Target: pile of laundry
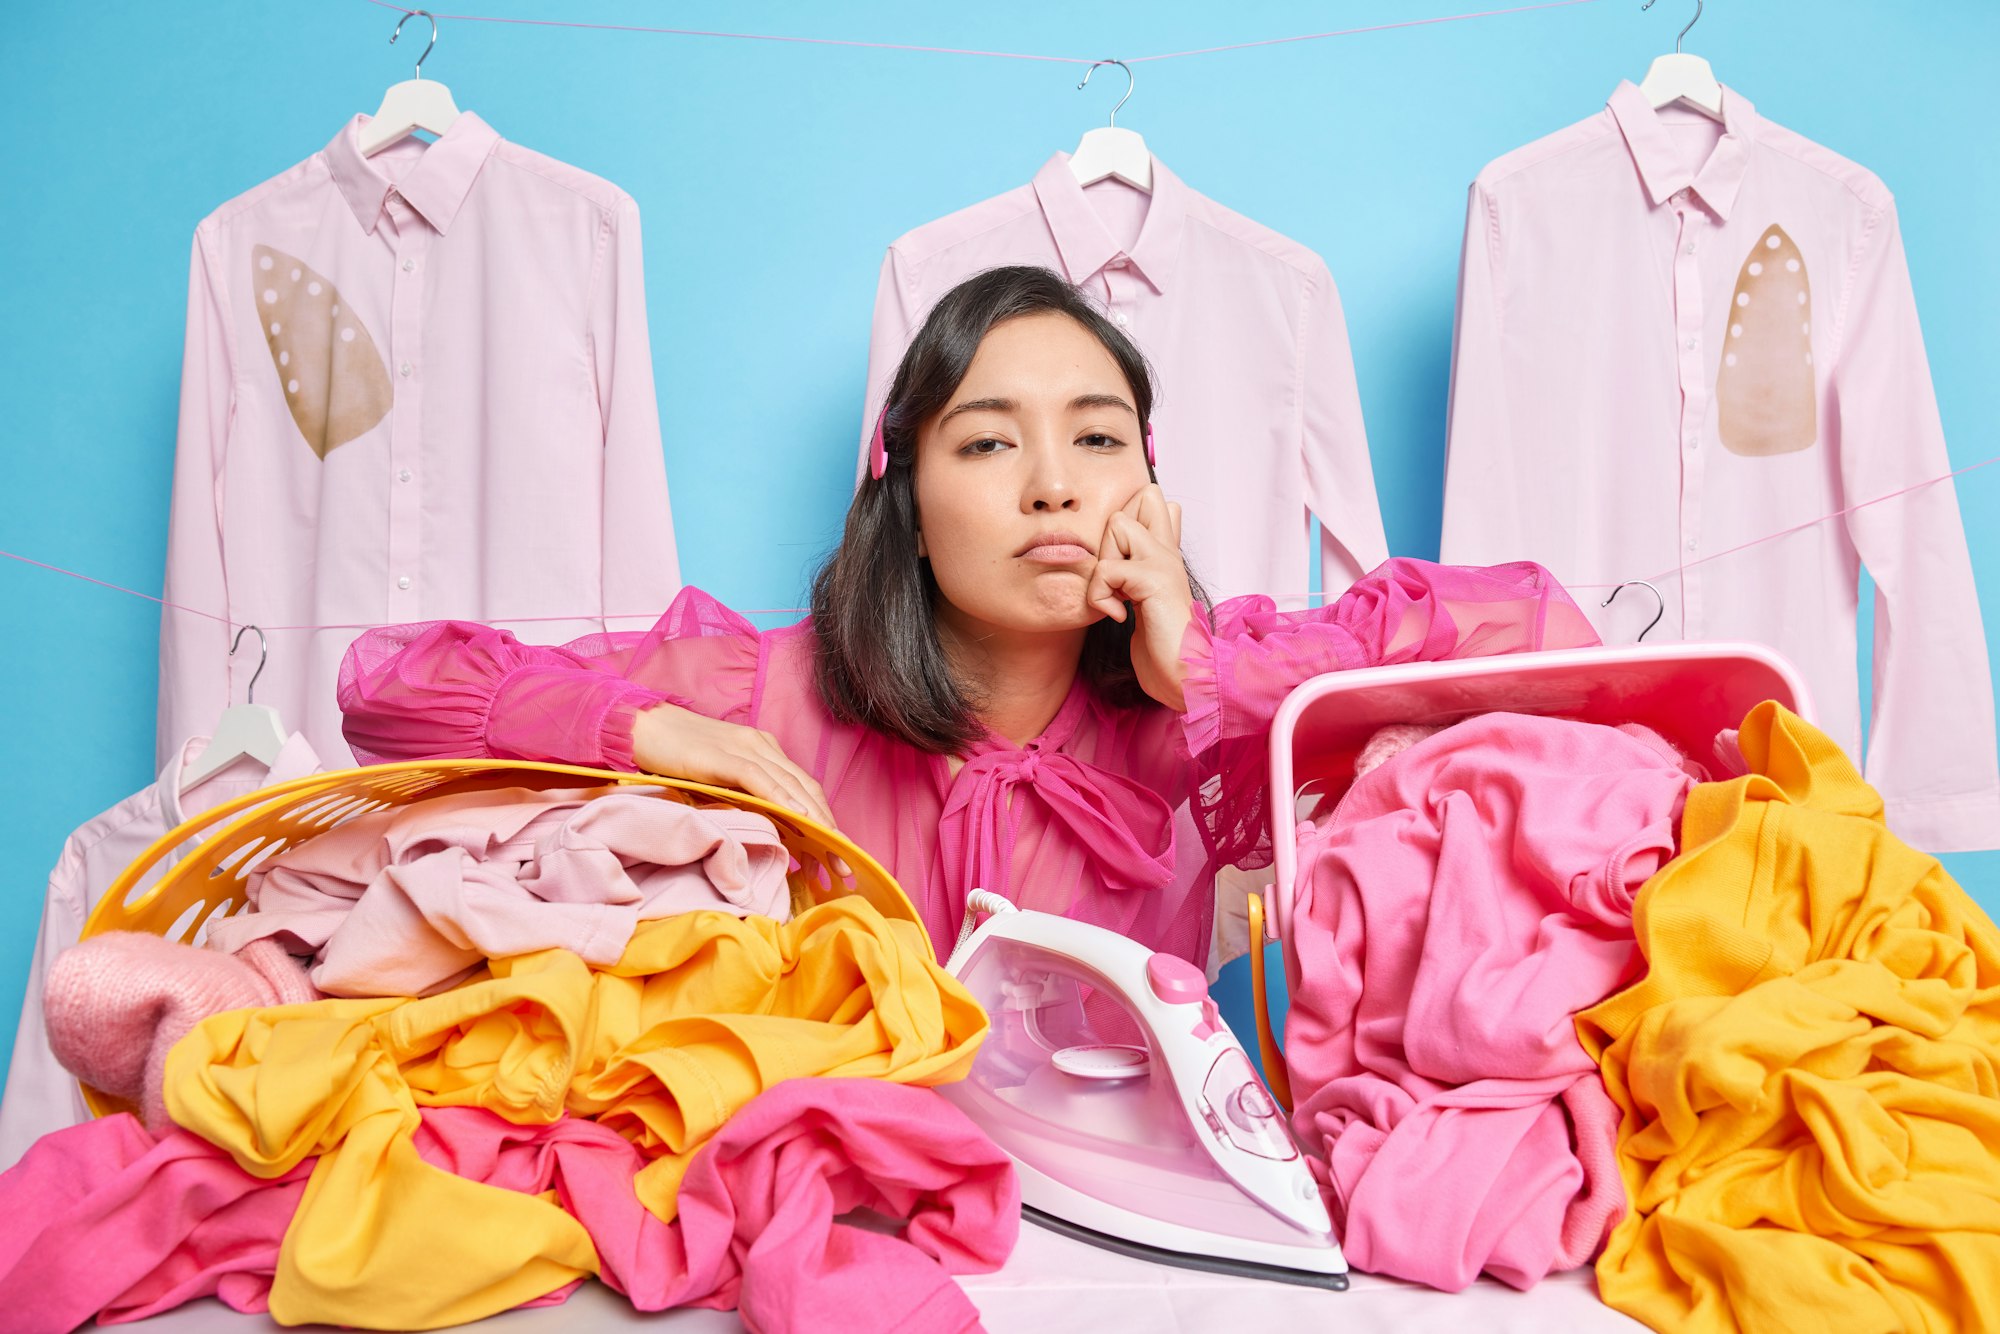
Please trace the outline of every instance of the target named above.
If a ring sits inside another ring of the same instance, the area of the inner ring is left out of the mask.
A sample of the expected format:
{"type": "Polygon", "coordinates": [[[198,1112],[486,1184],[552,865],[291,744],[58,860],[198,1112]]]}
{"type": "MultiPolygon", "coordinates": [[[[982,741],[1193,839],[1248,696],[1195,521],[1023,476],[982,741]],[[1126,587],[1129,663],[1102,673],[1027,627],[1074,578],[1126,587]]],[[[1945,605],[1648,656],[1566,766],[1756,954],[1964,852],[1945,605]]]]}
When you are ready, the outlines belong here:
{"type": "Polygon", "coordinates": [[[127,932],[92,937],[56,958],[43,996],[50,1046],[82,1082],[137,1109],[45,1134],[0,1181],[0,1305],[14,1330],[56,1330],[144,1318],[205,1295],[286,1323],[426,1330],[562,1299],[595,1277],[647,1311],[688,1305],[740,1310],[754,1329],[965,1331],[978,1317],[950,1275],[998,1268],[1018,1231],[1018,1186],[1008,1158],[930,1086],[964,1077],[988,1024],[977,1004],[935,961],[921,928],[851,896],[792,911],[788,853],[770,822],[755,813],[692,807],[655,792],[609,787],[460,793],[363,815],[267,860],[248,876],[249,909],[209,923],[198,945],[127,932]]]}
{"type": "Polygon", "coordinates": [[[1648,730],[1509,713],[1376,734],[1338,803],[1301,824],[1286,1043],[1295,1119],[1353,1265],[1455,1291],[1484,1272],[1523,1289],[1551,1272],[1593,1262],[1604,1300],[1661,1331],[2000,1328],[2000,931],[1938,864],[1888,832],[1882,801],[1825,735],[1768,701],[1696,760],[1648,730]]]}

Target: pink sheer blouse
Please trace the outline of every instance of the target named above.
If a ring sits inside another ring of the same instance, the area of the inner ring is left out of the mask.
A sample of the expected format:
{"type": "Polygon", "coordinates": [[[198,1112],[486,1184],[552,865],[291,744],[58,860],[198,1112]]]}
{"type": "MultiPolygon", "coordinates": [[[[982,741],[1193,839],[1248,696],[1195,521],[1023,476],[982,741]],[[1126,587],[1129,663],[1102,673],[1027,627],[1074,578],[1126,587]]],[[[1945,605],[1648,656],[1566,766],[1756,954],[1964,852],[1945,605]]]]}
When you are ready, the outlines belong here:
{"type": "Polygon", "coordinates": [[[991,733],[970,748],[956,774],[945,757],[830,715],[816,690],[811,620],[765,633],[696,588],[685,589],[651,631],[592,635],[558,648],[523,644],[507,631],[455,620],[371,629],[350,647],[339,681],[345,736],[364,762],[450,757],[518,758],[631,770],[634,716],[660,701],[767,731],[821,784],[843,832],[883,863],[909,893],[941,952],[956,938],[967,890],[987,887],[1025,907],[1088,920],[1204,965],[1211,932],[1213,873],[1224,864],[1261,865],[1269,860],[1262,747],[1273,715],[1289,689],[1319,673],[1384,663],[1474,656],[1598,643],[1581,611],[1546,571],[1528,562],[1480,569],[1392,558],[1324,609],[1279,613],[1265,596],[1230,599],[1192,621],[1183,642],[1188,711],[1109,705],[1079,680],[1043,734],[1019,747],[991,733]]]}

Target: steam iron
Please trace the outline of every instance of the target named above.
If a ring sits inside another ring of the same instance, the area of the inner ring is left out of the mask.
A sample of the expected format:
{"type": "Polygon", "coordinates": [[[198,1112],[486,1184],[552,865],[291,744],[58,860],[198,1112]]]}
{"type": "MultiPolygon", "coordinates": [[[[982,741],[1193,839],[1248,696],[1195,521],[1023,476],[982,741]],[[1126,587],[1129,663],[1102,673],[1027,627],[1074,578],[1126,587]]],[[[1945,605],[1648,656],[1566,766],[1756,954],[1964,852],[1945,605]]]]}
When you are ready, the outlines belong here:
{"type": "Polygon", "coordinates": [[[1278,1107],[1211,999],[1201,969],[1103,928],[1046,913],[1018,910],[997,894],[976,890],[970,895],[965,929],[946,966],[987,1010],[992,1027],[966,1080],[939,1088],[1015,1160],[1025,1216],[1043,1227],[1116,1251],[1183,1267],[1335,1289],[1348,1287],[1347,1269],[1318,1189],[1278,1107]]]}

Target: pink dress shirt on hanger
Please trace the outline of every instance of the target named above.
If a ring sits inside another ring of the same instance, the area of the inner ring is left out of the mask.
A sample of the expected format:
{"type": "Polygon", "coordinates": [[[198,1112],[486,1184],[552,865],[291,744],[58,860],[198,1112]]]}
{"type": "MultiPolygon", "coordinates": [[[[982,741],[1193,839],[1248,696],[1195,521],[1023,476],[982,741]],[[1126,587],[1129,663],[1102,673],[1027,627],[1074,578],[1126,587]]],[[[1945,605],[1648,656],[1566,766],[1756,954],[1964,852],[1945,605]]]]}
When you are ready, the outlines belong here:
{"type": "MultiPolygon", "coordinates": [[[[321,152],[216,210],[195,231],[165,590],[168,601],[269,629],[270,659],[256,689],[335,763],[347,759],[334,692],[340,658],[356,629],[290,630],[285,626],[363,626],[440,615],[569,619],[534,624],[560,637],[609,628],[642,628],[679,585],[645,313],[638,209],[610,183],[506,141],[468,112],[430,146],[413,137],[363,158],[354,117],[321,152]]],[[[168,608],[163,612],[159,744],[211,729],[226,704],[241,701],[256,658],[226,655],[231,631],[218,619],[168,608]]]]}
{"type": "Polygon", "coordinates": [[[933,304],[961,281],[993,266],[1038,265],[1062,274],[1097,301],[1154,365],[1163,389],[1155,412],[1162,486],[1184,509],[1183,541],[1193,567],[1214,597],[1267,592],[1294,609],[1309,584],[1307,510],[1322,524],[1320,563],[1323,592],[1331,599],[1388,556],[1341,303],[1326,265],[1315,253],[1191,190],[1155,157],[1151,196],[1113,180],[1082,187],[1060,152],[1041,168],[1032,183],[920,227],[891,244],[883,265],[873,321],[860,465],[866,475],[867,443],[898,363],[933,304]]]}
{"type": "MultiPolygon", "coordinates": [[[[159,838],[190,818],[256,789],[317,773],[321,767],[313,747],[301,736],[293,733],[268,770],[253,759],[243,758],[183,791],[184,773],[209,745],[206,736],[185,740],[156,781],[76,829],[69,837],[50,877],[0,1108],[0,1170],[15,1164],[39,1136],[90,1118],[76,1081],[57,1061],[45,1033],[43,997],[48,966],[59,953],[78,942],[89,914],[114,879],[159,838]]],[[[139,887],[155,883],[179,858],[174,854],[155,866],[139,887]]]]}
{"type": "Polygon", "coordinates": [[[1724,89],[1724,123],[1675,107],[1656,111],[1634,85],[1622,83],[1603,112],[1491,163],[1472,186],[1458,310],[1442,552],[1445,562],[1535,559],[1572,588],[1609,642],[1630,642],[1655,611],[1645,590],[1628,590],[1607,612],[1597,604],[1624,580],[1658,579],[1666,615],[1650,638],[1757,640],[1779,649],[1807,676],[1819,725],[1849,754],[1862,755],[1856,660],[1857,574],[1864,564],[1876,583],[1873,711],[1865,769],[1898,835],[1933,852],[2000,847],[2000,785],[1987,648],[1954,486],[1947,480],[1820,523],[1821,518],[1950,473],[1892,195],[1872,173],[1761,117],[1738,92],[1724,89]]]}

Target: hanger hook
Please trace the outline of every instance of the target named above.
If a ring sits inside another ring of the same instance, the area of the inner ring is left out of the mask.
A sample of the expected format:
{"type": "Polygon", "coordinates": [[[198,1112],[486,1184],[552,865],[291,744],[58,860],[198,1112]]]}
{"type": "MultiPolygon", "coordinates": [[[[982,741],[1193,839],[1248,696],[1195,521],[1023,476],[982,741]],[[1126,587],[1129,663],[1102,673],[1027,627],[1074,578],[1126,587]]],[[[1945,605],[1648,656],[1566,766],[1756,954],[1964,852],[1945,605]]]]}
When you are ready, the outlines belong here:
{"type": "Polygon", "coordinates": [[[1643,642],[1647,633],[1657,626],[1664,614],[1664,599],[1657,587],[1645,580],[1636,580],[1623,583],[1614,588],[1609,596],[1601,603],[1601,607],[1609,607],[1618,595],[1624,588],[1636,585],[1645,587],[1654,594],[1658,608],[1654,617],[1639,634],[1635,642],[1643,642]]]}
{"type": "MultiPolygon", "coordinates": [[[[1676,54],[1682,53],[1682,45],[1687,34],[1698,23],[1704,8],[1704,0],[1696,0],[1696,10],[1689,22],[1680,32],[1677,36],[1676,45],[1676,54]]],[[[1657,0],[1647,0],[1642,6],[1642,12],[1650,9],[1657,0]]]]}
{"type": "Polygon", "coordinates": [[[1094,62],[1076,87],[1081,91],[1088,83],[1092,74],[1096,68],[1108,64],[1117,66],[1126,73],[1128,81],[1127,89],[1110,114],[1110,125],[1115,128],[1116,115],[1130,98],[1135,86],[1135,78],[1131,69],[1125,62],[1113,59],[1107,59],[1094,62]]]}
{"type": "Polygon", "coordinates": [[[425,50],[416,63],[415,78],[422,79],[421,67],[435,46],[438,38],[439,28],[435,16],[426,10],[413,10],[406,12],[398,22],[390,40],[391,45],[395,43],[404,25],[411,17],[422,16],[429,20],[431,27],[430,41],[425,50]]]}
{"type": "Polygon", "coordinates": [[[264,631],[254,624],[247,624],[239,628],[230,647],[229,653],[232,658],[239,647],[244,634],[249,631],[256,631],[260,644],[260,659],[258,667],[251,679],[246,694],[246,702],[254,704],[254,689],[268,658],[268,641],[264,631]]]}

